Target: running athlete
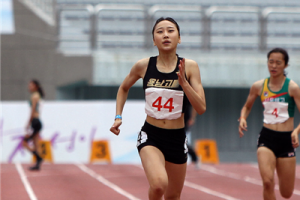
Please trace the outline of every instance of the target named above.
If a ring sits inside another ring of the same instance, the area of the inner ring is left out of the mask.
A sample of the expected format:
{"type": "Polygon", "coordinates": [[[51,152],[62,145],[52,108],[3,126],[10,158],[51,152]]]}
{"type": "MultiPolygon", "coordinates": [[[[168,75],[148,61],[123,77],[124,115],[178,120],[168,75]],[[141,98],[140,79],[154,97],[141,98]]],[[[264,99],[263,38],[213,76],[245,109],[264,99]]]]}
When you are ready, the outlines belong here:
{"type": "Polygon", "coordinates": [[[283,49],[279,48],[275,48],[269,52],[267,56],[268,60],[268,66],[270,77],[256,82],[251,87],[249,95],[245,104],[241,111],[239,129],[239,134],[241,138],[244,134],[243,131],[247,131],[247,124],[246,120],[250,112],[255,99],[259,96],[262,102],[264,109],[263,116],[264,114],[263,126],[258,140],[257,151],[258,164],[263,183],[263,196],[264,200],[276,200],[274,190],[275,187],[274,174],[276,168],[279,181],[279,186],[282,197],[286,198],[290,198],[293,194],[295,178],[296,158],[295,148],[299,147],[299,141],[298,136],[300,132],[300,123],[294,130],[294,116],[295,104],[300,112],[300,90],[298,85],[293,81],[286,77],[284,69],[285,70],[288,65],[289,57],[287,52],[283,49]]]}
{"type": "Polygon", "coordinates": [[[206,111],[206,105],[204,91],[201,82],[199,67],[195,61],[179,57],[176,53],[177,45],[181,42],[179,26],[175,20],[171,18],[159,18],[152,29],[153,41],[159,52],[159,56],[147,58],[138,61],[133,67],[119,88],[116,103],[116,114],[115,121],[110,130],[117,135],[121,132],[119,128],[122,123],[122,111],[130,88],[138,79],[142,78],[146,104],[145,109],[147,115],[145,123],[140,132],[138,138],[137,146],[144,170],[150,186],[148,196],[150,200],[161,200],[162,197],[169,200],[179,200],[183,186],[186,173],[187,152],[184,118],[184,114],[188,99],[199,115],[206,111]]]}
{"type": "Polygon", "coordinates": [[[29,119],[28,123],[26,127],[26,133],[31,132],[31,134],[26,134],[23,140],[23,146],[31,152],[35,156],[36,160],[36,164],[28,169],[33,170],[38,170],[40,169],[40,165],[43,159],[41,157],[38,152],[39,150],[39,134],[42,127],[42,126],[41,122],[39,118],[39,114],[40,100],[44,97],[44,93],[41,87],[39,82],[36,80],[32,80],[31,82],[30,80],[28,87],[31,94],[30,104],[31,108],[30,116],[29,119]],[[33,147],[29,146],[28,141],[32,140],[33,142],[33,147]]]}

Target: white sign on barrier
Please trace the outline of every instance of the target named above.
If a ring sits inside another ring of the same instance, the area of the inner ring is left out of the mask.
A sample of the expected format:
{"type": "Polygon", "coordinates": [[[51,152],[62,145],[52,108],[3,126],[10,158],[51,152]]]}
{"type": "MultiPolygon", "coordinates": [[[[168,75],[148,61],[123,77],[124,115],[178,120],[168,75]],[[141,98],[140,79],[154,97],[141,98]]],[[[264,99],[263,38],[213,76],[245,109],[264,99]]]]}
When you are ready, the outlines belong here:
{"type": "MultiPolygon", "coordinates": [[[[41,133],[42,140],[51,140],[53,161],[55,163],[68,163],[81,162],[85,163],[89,162],[91,150],[91,142],[94,140],[108,140],[113,163],[140,163],[140,159],[137,151],[136,144],[138,133],[143,125],[146,118],[144,101],[127,101],[122,115],[123,119],[123,123],[120,127],[121,131],[119,136],[113,135],[109,130],[114,121],[116,104],[115,101],[65,101],[63,102],[44,102],[41,111],[41,119],[43,126],[41,133]]],[[[0,135],[2,150],[1,162],[31,162],[31,154],[23,148],[21,144],[22,138],[25,134],[25,127],[29,117],[30,112],[28,102],[1,102],[2,111],[0,118],[0,135]]]]}

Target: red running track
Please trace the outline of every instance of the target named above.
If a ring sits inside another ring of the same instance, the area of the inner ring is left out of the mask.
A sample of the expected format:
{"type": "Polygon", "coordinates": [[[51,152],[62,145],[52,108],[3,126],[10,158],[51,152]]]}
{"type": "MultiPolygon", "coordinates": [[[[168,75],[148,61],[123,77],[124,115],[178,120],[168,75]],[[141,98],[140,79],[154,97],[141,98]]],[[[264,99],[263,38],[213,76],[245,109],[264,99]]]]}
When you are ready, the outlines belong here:
{"type": "MultiPolygon", "coordinates": [[[[41,171],[33,172],[28,170],[29,164],[1,164],[1,200],[102,200],[124,200],[128,199],[137,200],[146,200],[148,191],[148,183],[141,166],[135,165],[125,165],[97,164],[93,165],[73,164],[44,164],[41,171]]],[[[181,200],[188,200],[255,200],[262,199],[262,189],[260,176],[257,168],[257,164],[221,164],[217,165],[202,165],[199,171],[192,166],[188,166],[186,181],[182,193],[181,200]]],[[[296,179],[294,196],[289,200],[300,200],[300,165],[298,165],[296,179]]],[[[278,190],[276,190],[277,200],[284,200],[280,196],[278,190]]]]}

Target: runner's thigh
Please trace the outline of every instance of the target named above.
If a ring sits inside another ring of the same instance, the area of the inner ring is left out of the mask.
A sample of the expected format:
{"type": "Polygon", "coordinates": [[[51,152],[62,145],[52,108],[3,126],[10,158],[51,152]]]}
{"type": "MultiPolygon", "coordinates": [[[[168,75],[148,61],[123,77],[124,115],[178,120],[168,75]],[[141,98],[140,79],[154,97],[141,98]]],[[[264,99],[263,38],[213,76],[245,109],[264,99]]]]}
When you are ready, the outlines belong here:
{"type": "Polygon", "coordinates": [[[158,184],[168,184],[168,178],[167,173],[165,167],[165,159],[161,151],[157,148],[149,145],[142,148],[139,153],[141,158],[142,164],[148,180],[150,187],[152,187],[158,184]]]}
{"type": "Polygon", "coordinates": [[[263,181],[264,182],[274,181],[274,173],[276,166],[276,158],[274,154],[269,148],[265,147],[259,147],[257,150],[257,156],[260,173],[263,181]]]}
{"type": "Polygon", "coordinates": [[[166,161],[166,169],[168,176],[168,186],[165,195],[165,199],[176,199],[176,197],[179,199],[183,187],[186,174],[186,168],[187,164],[186,163],[182,164],[177,164],[171,163],[166,161]]]}
{"type": "Polygon", "coordinates": [[[277,161],[277,172],[279,180],[280,191],[283,196],[288,196],[292,195],[294,188],[295,179],[296,161],[296,157],[286,157],[284,158],[278,158],[277,161]]]}

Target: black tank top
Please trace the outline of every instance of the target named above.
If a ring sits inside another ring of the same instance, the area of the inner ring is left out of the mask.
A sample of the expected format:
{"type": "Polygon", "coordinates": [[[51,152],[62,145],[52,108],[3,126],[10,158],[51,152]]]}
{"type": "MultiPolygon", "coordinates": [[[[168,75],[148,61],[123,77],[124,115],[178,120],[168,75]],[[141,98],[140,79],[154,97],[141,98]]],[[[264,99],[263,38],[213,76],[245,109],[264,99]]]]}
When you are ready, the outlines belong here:
{"type": "MultiPolygon", "coordinates": [[[[173,72],[167,73],[159,72],[156,65],[157,63],[157,56],[154,57],[150,57],[148,65],[143,81],[143,87],[144,91],[148,88],[161,88],[173,90],[183,91],[182,87],[181,86],[178,81],[178,75],[175,73],[179,71],[179,67],[178,66],[180,62],[183,59],[179,56],[178,59],[175,70],[173,72]]],[[[184,93],[183,100],[182,109],[182,113],[185,113],[187,107],[188,101],[188,100],[185,94],[184,93]]]]}

